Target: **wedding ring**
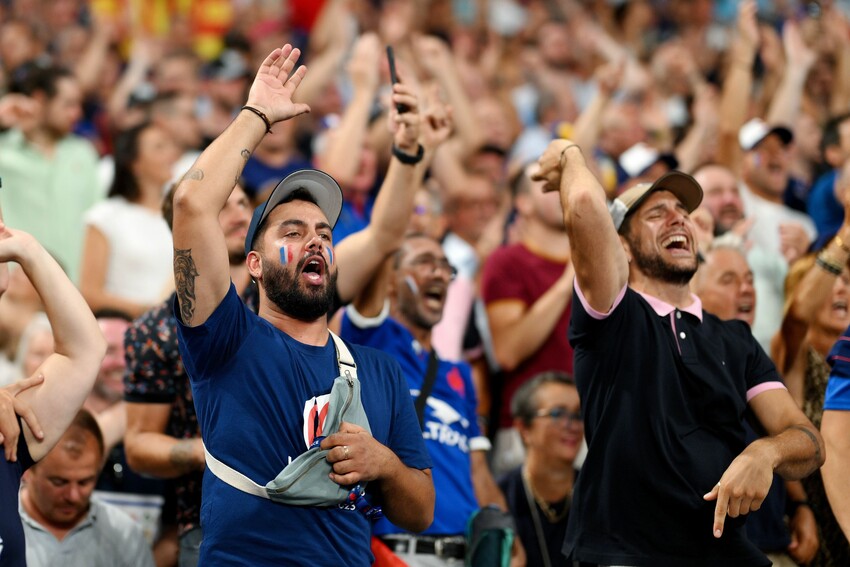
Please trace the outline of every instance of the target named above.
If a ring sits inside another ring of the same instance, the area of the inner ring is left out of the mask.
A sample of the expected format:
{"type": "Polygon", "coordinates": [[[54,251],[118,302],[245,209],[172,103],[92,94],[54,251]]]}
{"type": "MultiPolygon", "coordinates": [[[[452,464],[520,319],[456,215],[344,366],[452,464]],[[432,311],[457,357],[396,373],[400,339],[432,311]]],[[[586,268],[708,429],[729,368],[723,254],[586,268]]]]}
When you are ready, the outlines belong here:
{"type": "Polygon", "coordinates": [[[344,455],[344,459],[349,459],[349,449],[347,445],[344,445],[343,447],[344,455]]]}

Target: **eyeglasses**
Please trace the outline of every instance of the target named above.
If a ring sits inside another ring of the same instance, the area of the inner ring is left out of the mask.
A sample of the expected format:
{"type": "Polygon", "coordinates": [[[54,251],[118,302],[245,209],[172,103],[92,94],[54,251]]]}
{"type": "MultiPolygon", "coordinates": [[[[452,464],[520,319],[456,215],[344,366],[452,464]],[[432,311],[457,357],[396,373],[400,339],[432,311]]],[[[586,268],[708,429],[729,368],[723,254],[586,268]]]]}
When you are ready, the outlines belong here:
{"type": "Polygon", "coordinates": [[[568,426],[575,423],[579,424],[583,423],[583,417],[581,413],[575,413],[564,407],[557,407],[547,410],[538,410],[533,417],[538,418],[543,417],[547,417],[555,421],[565,421],[568,426]]]}
{"type": "Polygon", "coordinates": [[[454,280],[457,275],[457,269],[448,262],[447,258],[438,258],[430,254],[425,254],[412,259],[408,264],[418,271],[433,273],[436,271],[441,271],[449,276],[449,280],[454,280]]]}

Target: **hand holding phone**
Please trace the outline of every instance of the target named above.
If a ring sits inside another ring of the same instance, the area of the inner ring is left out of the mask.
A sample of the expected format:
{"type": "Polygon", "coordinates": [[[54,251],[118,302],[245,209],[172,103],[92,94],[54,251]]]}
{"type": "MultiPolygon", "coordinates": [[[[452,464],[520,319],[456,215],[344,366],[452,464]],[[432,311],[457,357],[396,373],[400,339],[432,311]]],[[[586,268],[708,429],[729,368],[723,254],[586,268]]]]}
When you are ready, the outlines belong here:
{"type": "MultiPolygon", "coordinates": [[[[395,63],[394,51],[391,45],[387,45],[386,48],[387,56],[389,67],[391,82],[394,85],[399,82],[395,63]]],[[[407,106],[403,104],[397,104],[396,109],[399,114],[405,113],[409,110],[407,106]]]]}

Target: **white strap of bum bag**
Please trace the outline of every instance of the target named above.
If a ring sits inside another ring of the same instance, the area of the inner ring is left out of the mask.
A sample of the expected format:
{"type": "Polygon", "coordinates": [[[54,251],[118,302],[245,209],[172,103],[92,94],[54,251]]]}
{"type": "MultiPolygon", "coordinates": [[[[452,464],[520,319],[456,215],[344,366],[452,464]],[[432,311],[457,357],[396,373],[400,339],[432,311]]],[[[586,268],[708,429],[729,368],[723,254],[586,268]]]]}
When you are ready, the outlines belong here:
{"type": "MultiPolygon", "coordinates": [[[[230,467],[217,459],[210,453],[204,444],[205,459],[207,468],[218,478],[233,487],[245,492],[262,498],[269,499],[265,486],[258,484],[243,474],[230,467]]],[[[334,340],[340,376],[349,377],[357,380],[356,365],[349,350],[343,341],[334,333],[329,331],[331,338],[334,340]]]]}

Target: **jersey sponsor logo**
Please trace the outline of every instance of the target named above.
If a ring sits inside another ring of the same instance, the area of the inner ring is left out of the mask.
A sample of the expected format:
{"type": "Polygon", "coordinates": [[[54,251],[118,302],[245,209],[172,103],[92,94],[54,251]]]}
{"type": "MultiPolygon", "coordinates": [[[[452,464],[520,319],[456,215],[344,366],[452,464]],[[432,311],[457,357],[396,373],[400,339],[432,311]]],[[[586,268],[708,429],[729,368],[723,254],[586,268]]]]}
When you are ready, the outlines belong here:
{"type": "Polygon", "coordinates": [[[423,433],[423,438],[451,447],[458,447],[464,452],[468,452],[468,436],[455,428],[459,425],[462,430],[469,428],[469,421],[465,418],[453,407],[444,401],[429,397],[426,404],[431,410],[431,417],[436,419],[426,421],[423,433]]]}
{"type": "Polygon", "coordinates": [[[320,396],[314,397],[304,402],[303,417],[303,434],[306,447],[309,448],[316,437],[324,436],[324,427],[329,407],[330,394],[326,394],[320,396]]]}
{"type": "Polygon", "coordinates": [[[456,366],[448,372],[447,376],[447,380],[449,385],[453,390],[459,394],[461,398],[466,398],[465,385],[462,377],[460,372],[456,366]]]}

